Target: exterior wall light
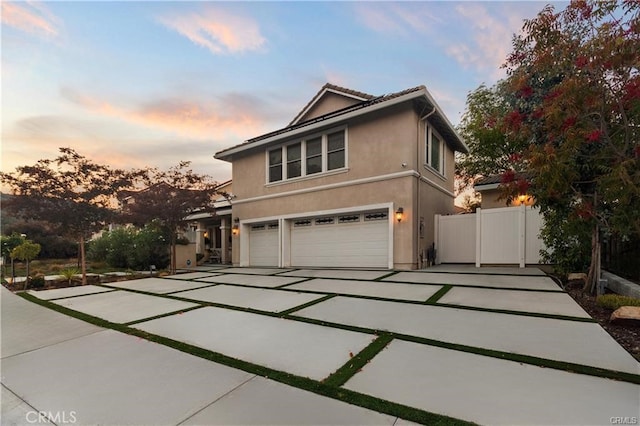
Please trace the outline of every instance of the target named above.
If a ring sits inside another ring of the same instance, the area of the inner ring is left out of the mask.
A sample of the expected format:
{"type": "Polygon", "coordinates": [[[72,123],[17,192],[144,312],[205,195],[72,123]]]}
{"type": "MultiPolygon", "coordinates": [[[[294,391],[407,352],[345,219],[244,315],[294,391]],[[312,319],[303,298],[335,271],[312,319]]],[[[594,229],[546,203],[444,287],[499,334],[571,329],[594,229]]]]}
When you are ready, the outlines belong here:
{"type": "Polygon", "coordinates": [[[399,207],[395,213],[395,217],[397,221],[397,222],[401,222],[404,216],[404,212],[403,207],[399,207]]]}
{"type": "Polygon", "coordinates": [[[232,234],[234,235],[238,235],[239,233],[239,218],[236,217],[234,220],[234,224],[232,228],[232,234]]]}

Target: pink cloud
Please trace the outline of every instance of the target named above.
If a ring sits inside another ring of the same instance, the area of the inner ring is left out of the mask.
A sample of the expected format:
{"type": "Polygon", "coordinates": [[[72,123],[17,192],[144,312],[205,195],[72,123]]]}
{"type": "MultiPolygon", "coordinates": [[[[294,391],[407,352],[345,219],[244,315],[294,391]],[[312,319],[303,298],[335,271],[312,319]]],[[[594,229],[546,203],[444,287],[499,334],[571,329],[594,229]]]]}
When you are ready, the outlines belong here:
{"type": "Polygon", "coordinates": [[[3,24],[17,29],[32,34],[50,37],[56,37],[59,33],[59,26],[60,20],[47,9],[43,4],[36,2],[19,3],[15,2],[1,1],[1,20],[3,24]]]}
{"type": "Polygon", "coordinates": [[[60,93],[68,100],[96,114],[116,118],[121,120],[155,129],[160,129],[179,135],[199,139],[216,139],[229,137],[242,138],[248,138],[264,132],[268,115],[265,105],[253,103],[251,99],[237,94],[224,96],[216,100],[189,100],[174,98],[158,99],[133,107],[123,107],[95,97],[84,94],[69,88],[63,88],[60,93]]]}
{"type": "Polygon", "coordinates": [[[195,44],[206,48],[214,54],[224,54],[260,50],[265,46],[266,40],[261,34],[258,24],[251,18],[226,12],[218,8],[211,8],[201,13],[195,13],[157,18],[160,23],[186,37],[195,44]]]}

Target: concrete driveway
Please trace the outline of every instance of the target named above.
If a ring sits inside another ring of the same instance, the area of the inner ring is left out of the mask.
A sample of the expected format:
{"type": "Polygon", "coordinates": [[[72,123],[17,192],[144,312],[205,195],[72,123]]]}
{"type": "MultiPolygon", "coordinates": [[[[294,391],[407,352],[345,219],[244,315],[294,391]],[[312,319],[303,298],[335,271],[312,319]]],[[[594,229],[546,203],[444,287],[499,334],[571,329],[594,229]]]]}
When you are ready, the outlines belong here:
{"type": "Polygon", "coordinates": [[[179,275],[28,293],[27,301],[2,288],[2,424],[58,423],[62,424],[408,424],[412,422],[453,424],[467,422],[483,424],[590,424],[637,423],[640,416],[640,365],[549,278],[537,269],[450,267],[442,266],[423,271],[402,271],[201,267],[179,275]]]}

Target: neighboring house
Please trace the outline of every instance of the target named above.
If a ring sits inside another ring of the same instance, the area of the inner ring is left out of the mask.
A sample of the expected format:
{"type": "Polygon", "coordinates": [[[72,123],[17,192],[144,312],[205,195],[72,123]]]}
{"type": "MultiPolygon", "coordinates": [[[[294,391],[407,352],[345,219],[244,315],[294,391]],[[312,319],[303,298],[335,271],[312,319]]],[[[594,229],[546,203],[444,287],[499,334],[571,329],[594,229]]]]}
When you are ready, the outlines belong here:
{"type": "Polygon", "coordinates": [[[484,209],[496,208],[525,205],[528,206],[532,206],[535,200],[531,195],[526,193],[520,194],[512,199],[509,199],[504,196],[501,187],[501,175],[493,175],[478,180],[474,185],[473,189],[481,194],[481,208],[484,209]]]}
{"type": "Polygon", "coordinates": [[[424,254],[434,241],[434,214],[454,214],[454,151],[467,152],[467,147],[425,87],[421,86],[382,96],[374,96],[326,83],[287,127],[249,140],[244,143],[218,152],[214,157],[233,164],[233,264],[243,266],[318,267],[371,267],[409,269],[418,268],[425,264],[424,254]]]}

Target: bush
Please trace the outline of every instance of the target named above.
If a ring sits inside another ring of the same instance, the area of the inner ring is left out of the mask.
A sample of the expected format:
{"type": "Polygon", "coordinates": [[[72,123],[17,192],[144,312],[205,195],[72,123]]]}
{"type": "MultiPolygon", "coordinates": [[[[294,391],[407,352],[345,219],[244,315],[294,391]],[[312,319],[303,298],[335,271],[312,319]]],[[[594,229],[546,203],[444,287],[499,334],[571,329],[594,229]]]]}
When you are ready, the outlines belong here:
{"type": "Polygon", "coordinates": [[[43,275],[36,275],[29,280],[29,287],[34,289],[43,288],[45,285],[45,279],[43,275]]]}
{"type": "Polygon", "coordinates": [[[169,253],[167,239],[161,229],[152,224],[141,229],[131,228],[121,228],[104,234],[99,238],[90,242],[87,255],[91,261],[104,261],[110,266],[116,268],[138,270],[148,270],[151,265],[155,265],[158,269],[166,267],[169,263],[169,253]]]}
{"type": "Polygon", "coordinates": [[[623,306],[640,306],[640,299],[635,298],[631,297],[614,294],[605,294],[597,297],[596,302],[601,307],[608,309],[615,310],[623,306]]]}

